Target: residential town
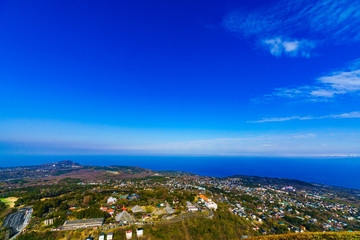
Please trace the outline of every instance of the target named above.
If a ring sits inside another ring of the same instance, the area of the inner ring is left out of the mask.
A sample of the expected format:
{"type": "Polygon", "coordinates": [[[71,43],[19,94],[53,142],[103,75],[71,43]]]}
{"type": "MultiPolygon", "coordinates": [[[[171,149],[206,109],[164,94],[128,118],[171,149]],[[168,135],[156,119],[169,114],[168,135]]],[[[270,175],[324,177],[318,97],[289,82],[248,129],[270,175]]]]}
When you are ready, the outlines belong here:
{"type": "MultiPolygon", "coordinates": [[[[20,239],[40,233],[58,236],[72,236],[68,239],[130,239],[137,238],[152,239],[157,234],[155,229],[161,229],[165,226],[177,226],[183,222],[187,224],[198,224],[198,220],[205,221],[215,224],[223,218],[229,226],[234,226],[243,238],[255,236],[290,233],[355,231],[360,229],[359,196],[350,191],[341,191],[335,188],[313,185],[303,182],[285,179],[270,179],[236,176],[223,178],[205,177],[189,174],[179,173],[156,172],[151,175],[147,175],[133,178],[117,178],[83,179],[72,177],[62,178],[50,181],[45,180],[40,184],[29,186],[15,187],[11,190],[2,187],[1,192],[3,197],[16,197],[15,206],[21,214],[22,208],[32,212],[24,226],[25,219],[15,224],[12,220],[18,212],[8,214],[3,223],[3,228],[9,229],[8,238],[16,235],[20,239]]],[[[110,176],[117,175],[119,171],[107,171],[103,171],[110,176]]]]}

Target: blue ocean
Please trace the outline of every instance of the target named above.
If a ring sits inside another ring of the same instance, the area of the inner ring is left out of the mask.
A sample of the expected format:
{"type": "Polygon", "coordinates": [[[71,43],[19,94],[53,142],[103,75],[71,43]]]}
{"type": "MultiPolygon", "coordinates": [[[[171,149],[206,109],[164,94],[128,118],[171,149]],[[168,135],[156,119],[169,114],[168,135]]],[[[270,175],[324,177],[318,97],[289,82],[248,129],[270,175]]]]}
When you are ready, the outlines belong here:
{"type": "Polygon", "coordinates": [[[328,185],[360,189],[360,158],[277,158],[255,157],[208,157],[160,156],[80,156],[2,156],[0,159],[0,167],[22,166],[27,165],[33,165],[64,160],[69,160],[77,162],[84,165],[106,166],[110,165],[135,166],[146,168],[153,170],[177,170],[195,173],[200,175],[222,177],[234,175],[246,175],[296,179],[314,183],[320,183],[328,185]]]}

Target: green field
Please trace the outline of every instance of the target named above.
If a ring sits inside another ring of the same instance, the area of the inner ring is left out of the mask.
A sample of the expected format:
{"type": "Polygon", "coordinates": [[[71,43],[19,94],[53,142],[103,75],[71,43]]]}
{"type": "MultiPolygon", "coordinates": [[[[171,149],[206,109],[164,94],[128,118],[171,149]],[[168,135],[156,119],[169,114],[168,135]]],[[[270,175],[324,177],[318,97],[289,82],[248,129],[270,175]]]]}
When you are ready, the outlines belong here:
{"type": "Polygon", "coordinates": [[[15,203],[18,198],[13,197],[9,197],[7,198],[0,198],[0,201],[4,203],[10,207],[14,207],[15,203]]]}

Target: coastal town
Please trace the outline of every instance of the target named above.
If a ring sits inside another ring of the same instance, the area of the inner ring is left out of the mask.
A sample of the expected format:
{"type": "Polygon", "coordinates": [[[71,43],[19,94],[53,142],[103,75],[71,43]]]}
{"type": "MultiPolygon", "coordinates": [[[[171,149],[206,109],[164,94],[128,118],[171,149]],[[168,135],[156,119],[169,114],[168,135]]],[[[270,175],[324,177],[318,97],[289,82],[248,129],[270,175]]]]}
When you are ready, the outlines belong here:
{"type": "MultiPolygon", "coordinates": [[[[156,239],[156,231],[162,230],[164,226],[176,226],[181,223],[194,224],[199,220],[216,224],[221,218],[232,219],[232,224],[243,239],[256,236],[291,233],[353,231],[360,229],[359,194],[356,190],[345,190],[307,183],[296,180],[238,176],[224,178],[206,177],[178,172],[153,172],[148,176],[149,170],[144,170],[146,175],[136,172],[133,178],[112,178],[108,179],[76,178],[76,174],[71,177],[66,173],[65,178],[39,178],[26,184],[18,185],[12,181],[3,181],[1,187],[1,196],[4,200],[8,197],[17,198],[10,213],[3,217],[2,229],[6,239],[21,239],[41,233],[47,236],[66,236],[70,239],[134,239],[138,238],[149,239],[156,239]]],[[[98,170],[100,171],[109,176],[121,176],[120,168],[98,170]]]]}

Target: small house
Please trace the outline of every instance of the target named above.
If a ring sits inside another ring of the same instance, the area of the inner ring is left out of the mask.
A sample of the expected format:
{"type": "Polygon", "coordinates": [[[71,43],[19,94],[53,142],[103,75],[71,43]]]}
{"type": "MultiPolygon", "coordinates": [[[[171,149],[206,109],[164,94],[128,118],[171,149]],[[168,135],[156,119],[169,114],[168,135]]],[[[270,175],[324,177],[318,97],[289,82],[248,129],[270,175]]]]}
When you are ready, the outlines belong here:
{"type": "Polygon", "coordinates": [[[132,237],[132,230],[127,230],[126,233],[126,239],[131,239],[132,237]]]}

